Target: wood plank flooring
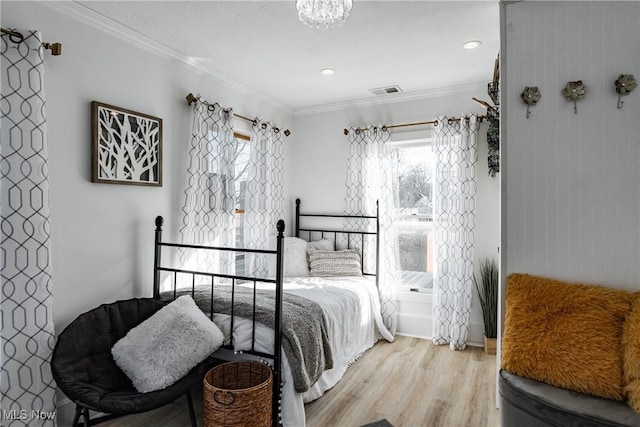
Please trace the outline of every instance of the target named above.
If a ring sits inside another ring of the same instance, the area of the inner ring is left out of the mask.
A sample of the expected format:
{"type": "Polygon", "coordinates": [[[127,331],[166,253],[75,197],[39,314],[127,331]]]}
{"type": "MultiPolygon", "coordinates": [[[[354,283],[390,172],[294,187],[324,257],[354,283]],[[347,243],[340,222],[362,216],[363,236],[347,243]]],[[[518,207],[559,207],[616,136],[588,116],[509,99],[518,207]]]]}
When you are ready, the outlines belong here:
{"type": "MultiPolygon", "coordinates": [[[[340,382],[319,399],[306,405],[307,427],[355,427],[384,418],[397,427],[499,427],[499,413],[495,406],[496,356],[486,356],[482,349],[470,347],[463,351],[451,351],[447,346],[435,346],[430,341],[399,336],[394,343],[380,342],[349,368],[340,382]]],[[[190,426],[185,397],[172,404],[151,412],[120,418],[101,425],[107,427],[173,427],[190,426]]],[[[201,424],[201,397],[199,388],[194,390],[194,405],[201,424]]]]}
{"type": "Polygon", "coordinates": [[[429,341],[399,336],[394,343],[380,342],[351,367],[340,382],[320,399],[306,405],[307,427],[337,426],[356,427],[385,417],[395,427],[499,427],[499,415],[495,405],[495,356],[486,356],[481,348],[468,348],[464,351],[455,352],[444,346],[435,346],[429,341]]]}

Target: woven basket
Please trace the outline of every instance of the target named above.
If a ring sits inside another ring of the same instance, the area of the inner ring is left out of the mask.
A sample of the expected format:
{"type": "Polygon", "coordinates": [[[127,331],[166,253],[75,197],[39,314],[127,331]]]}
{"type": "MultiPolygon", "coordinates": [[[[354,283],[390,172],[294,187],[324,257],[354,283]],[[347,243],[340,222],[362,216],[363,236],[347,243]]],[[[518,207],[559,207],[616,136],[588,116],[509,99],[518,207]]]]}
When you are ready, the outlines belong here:
{"type": "Polygon", "coordinates": [[[203,383],[203,409],[204,427],[231,427],[236,426],[271,427],[272,403],[272,371],[268,366],[262,363],[250,361],[239,361],[221,364],[213,368],[206,373],[203,383]]]}

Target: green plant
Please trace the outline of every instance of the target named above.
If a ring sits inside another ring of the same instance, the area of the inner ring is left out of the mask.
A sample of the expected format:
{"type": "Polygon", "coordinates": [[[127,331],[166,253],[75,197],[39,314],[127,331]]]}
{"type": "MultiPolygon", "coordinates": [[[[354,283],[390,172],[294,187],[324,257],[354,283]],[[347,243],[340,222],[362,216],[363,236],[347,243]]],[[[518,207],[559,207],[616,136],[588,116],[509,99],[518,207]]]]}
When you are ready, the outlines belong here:
{"type": "Polygon", "coordinates": [[[483,315],[485,335],[488,338],[497,338],[497,325],[498,291],[498,268],[494,259],[486,258],[480,261],[480,283],[474,274],[473,278],[474,284],[478,293],[479,298],[483,315]]]}

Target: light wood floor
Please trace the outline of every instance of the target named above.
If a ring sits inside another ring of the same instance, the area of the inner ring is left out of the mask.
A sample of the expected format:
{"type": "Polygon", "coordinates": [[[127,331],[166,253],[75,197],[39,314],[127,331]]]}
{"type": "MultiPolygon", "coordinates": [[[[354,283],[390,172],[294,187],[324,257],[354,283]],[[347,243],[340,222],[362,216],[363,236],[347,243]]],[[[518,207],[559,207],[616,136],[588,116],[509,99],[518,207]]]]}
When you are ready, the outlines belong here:
{"type": "MultiPolygon", "coordinates": [[[[388,420],[396,427],[499,427],[499,414],[495,404],[496,356],[486,356],[482,349],[470,347],[463,351],[451,351],[447,346],[435,346],[429,341],[406,337],[398,337],[394,343],[380,342],[349,368],[340,382],[319,399],[306,405],[307,427],[355,427],[384,418],[388,420]]],[[[186,408],[186,399],[182,398],[172,404],[148,413],[125,417],[102,424],[106,427],[172,427],[189,426],[188,412],[186,408]]],[[[201,421],[201,398],[199,390],[194,390],[196,412],[201,421]]]]}

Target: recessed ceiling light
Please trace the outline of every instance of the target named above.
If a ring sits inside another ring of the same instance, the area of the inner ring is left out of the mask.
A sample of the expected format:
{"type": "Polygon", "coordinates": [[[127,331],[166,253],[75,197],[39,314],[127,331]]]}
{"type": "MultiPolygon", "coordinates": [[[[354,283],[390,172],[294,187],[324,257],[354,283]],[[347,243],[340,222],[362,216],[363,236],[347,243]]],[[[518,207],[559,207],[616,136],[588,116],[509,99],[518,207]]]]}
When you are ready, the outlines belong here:
{"type": "Polygon", "coordinates": [[[320,70],[322,74],[327,75],[333,75],[335,72],[335,70],[331,68],[325,68],[320,70]]]}
{"type": "Polygon", "coordinates": [[[479,47],[482,43],[481,41],[477,40],[471,40],[463,43],[463,47],[466,49],[473,49],[479,47]]]}

